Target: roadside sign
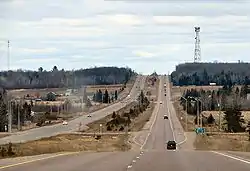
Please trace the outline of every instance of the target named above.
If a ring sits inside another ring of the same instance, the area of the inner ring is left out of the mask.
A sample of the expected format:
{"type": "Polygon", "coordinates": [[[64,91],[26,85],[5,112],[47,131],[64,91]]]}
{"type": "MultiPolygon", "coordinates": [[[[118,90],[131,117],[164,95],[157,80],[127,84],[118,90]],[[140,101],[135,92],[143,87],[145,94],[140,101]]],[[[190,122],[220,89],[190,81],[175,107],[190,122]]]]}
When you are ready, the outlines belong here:
{"type": "Polygon", "coordinates": [[[195,132],[198,134],[204,134],[205,132],[205,128],[204,128],[199,127],[195,129],[195,132]]]}

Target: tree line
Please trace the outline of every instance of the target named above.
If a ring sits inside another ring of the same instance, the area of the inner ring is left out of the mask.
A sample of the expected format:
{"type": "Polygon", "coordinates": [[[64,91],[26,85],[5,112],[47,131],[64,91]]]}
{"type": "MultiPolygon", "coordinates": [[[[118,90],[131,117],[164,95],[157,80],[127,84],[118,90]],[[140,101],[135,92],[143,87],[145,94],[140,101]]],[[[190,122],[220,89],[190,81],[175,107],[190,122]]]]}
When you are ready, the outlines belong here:
{"type": "Polygon", "coordinates": [[[105,103],[109,103],[113,102],[118,99],[118,92],[116,89],[113,95],[113,93],[109,93],[107,89],[105,89],[104,93],[100,90],[102,89],[100,89],[96,91],[93,96],[93,100],[94,102],[105,103]]]}
{"type": "MultiPolygon", "coordinates": [[[[200,114],[203,111],[217,111],[219,110],[224,111],[224,116],[223,120],[225,121],[223,124],[225,131],[230,132],[240,132],[245,131],[247,122],[245,124],[241,110],[249,110],[249,100],[247,100],[247,94],[249,91],[248,85],[244,85],[240,87],[232,86],[224,86],[220,89],[211,91],[209,90],[206,91],[204,90],[189,89],[184,92],[181,98],[180,103],[185,111],[187,107],[187,113],[193,115],[197,115],[198,110],[200,114]],[[246,106],[246,102],[248,102],[247,104],[246,106]]],[[[202,116],[202,120],[203,124],[211,124],[215,122],[215,120],[211,114],[209,117],[202,116]]],[[[194,122],[197,123],[197,118],[195,118],[194,122]]],[[[250,125],[250,121],[247,126],[248,128],[250,125]]]]}
{"type": "Polygon", "coordinates": [[[66,71],[63,69],[59,70],[55,65],[51,71],[46,71],[41,67],[36,71],[26,71],[22,70],[10,71],[4,71],[0,72],[0,87],[7,89],[31,88],[58,88],[65,87],[69,88],[69,87],[73,88],[80,87],[83,85],[99,85],[122,84],[126,84],[132,76],[137,75],[131,68],[127,68],[121,67],[122,68],[114,67],[98,67],[78,70],[66,71]]]}
{"type": "Polygon", "coordinates": [[[28,120],[31,120],[32,116],[31,115],[31,108],[33,107],[33,103],[27,104],[29,103],[25,102],[22,104],[12,101],[7,102],[7,94],[5,90],[3,88],[2,91],[0,93],[0,132],[3,132],[8,131],[8,119],[7,114],[9,109],[12,114],[12,124],[17,125],[18,123],[18,113],[20,116],[20,124],[24,126],[24,122],[28,120]]]}
{"type": "Polygon", "coordinates": [[[177,66],[175,71],[171,73],[171,80],[175,86],[195,85],[199,86],[208,85],[211,83],[215,83],[218,85],[230,85],[228,84],[237,85],[241,85],[246,84],[244,83],[250,84],[250,63],[184,63],[186,64],[181,64],[177,66]]]}
{"type": "Polygon", "coordinates": [[[111,120],[106,123],[106,127],[107,131],[117,130],[118,131],[124,131],[126,126],[128,126],[129,127],[132,121],[130,120],[134,119],[144,112],[147,108],[150,103],[147,97],[145,96],[143,91],[142,90],[140,94],[138,97],[136,105],[134,105],[134,107],[129,109],[129,111],[121,112],[123,113],[115,112],[115,111],[113,112],[111,120]]]}

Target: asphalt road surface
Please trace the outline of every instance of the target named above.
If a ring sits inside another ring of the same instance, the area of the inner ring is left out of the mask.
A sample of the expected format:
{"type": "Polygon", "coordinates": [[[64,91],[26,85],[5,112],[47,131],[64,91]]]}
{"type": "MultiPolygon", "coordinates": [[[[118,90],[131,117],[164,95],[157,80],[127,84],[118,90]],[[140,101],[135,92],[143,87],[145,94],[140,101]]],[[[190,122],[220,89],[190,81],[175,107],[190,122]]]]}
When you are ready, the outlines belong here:
{"type": "Polygon", "coordinates": [[[79,128],[80,123],[81,123],[81,127],[87,129],[86,124],[100,119],[110,114],[114,111],[116,111],[125,106],[136,98],[139,94],[141,89],[144,89],[144,86],[146,78],[145,76],[141,76],[139,75],[136,80],[135,83],[130,92],[130,97],[127,97],[123,100],[127,102],[126,103],[120,102],[116,103],[105,108],[91,113],[92,117],[82,116],[68,122],[68,125],[56,124],[54,125],[31,129],[26,131],[19,132],[10,136],[5,137],[0,139],[0,144],[5,144],[10,142],[15,143],[23,142],[42,138],[43,137],[47,137],[55,135],[62,133],[72,132],[73,131],[77,131],[79,128]]]}
{"type": "Polygon", "coordinates": [[[133,171],[164,171],[168,170],[175,171],[234,171],[238,170],[243,171],[250,171],[250,163],[247,159],[236,157],[224,152],[195,151],[184,148],[185,137],[181,129],[170,100],[170,91],[166,90],[166,95],[165,97],[163,87],[164,79],[161,77],[160,86],[160,91],[162,95],[159,96],[159,100],[163,102],[162,104],[158,103],[158,106],[150,121],[153,125],[140,136],[144,138],[138,138],[138,144],[142,144],[142,150],[132,150],[128,152],[96,153],[80,153],[62,156],[24,164],[18,164],[16,165],[12,163],[8,165],[6,164],[10,159],[0,162],[1,165],[0,170],[15,171],[22,171],[31,170],[42,171],[47,170],[74,171],[94,171],[98,170],[107,171],[124,171],[128,170],[133,171]],[[177,150],[166,150],[166,142],[169,140],[175,140],[179,143],[177,150]],[[164,114],[169,116],[168,120],[163,119],[164,114]]]}

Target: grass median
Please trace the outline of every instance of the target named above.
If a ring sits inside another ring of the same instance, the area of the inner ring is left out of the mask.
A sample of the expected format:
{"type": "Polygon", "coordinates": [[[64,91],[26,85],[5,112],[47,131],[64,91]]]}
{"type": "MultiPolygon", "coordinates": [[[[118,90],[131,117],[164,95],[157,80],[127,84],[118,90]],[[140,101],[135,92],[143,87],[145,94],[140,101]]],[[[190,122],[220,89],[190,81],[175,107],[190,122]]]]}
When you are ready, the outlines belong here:
{"type": "Polygon", "coordinates": [[[44,154],[50,153],[65,152],[91,151],[98,152],[122,151],[126,151],[130,149],[130,145],[127,142],[127,135],[101,135],[100,137],[96,136],[89,136],[78,134],[62,134],[60,135],[54,136],[24,143],[20,143],[12,144],[1,145],[1,153],[0,158],[26,156],[44,154]]]}

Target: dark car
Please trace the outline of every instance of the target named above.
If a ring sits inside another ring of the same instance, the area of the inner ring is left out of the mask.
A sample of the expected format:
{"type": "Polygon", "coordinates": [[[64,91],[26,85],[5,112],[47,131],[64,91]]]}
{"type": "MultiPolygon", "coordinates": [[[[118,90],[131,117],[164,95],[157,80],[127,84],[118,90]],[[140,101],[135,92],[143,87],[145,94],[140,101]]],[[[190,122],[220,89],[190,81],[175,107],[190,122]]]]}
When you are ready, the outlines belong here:
{"type": "Polygon", "coordinates": [[[164,119],[168,119],[168,116],[166,115],[164,115],[164,119]]]}
{"type": "Polygon", "coordinates": [[[166,94],[165,95],[166,97],[166,94]]]}
{"type": "Polygon", "coordinates": [[[167,149],[176,149],[176,142],[174,141],[168,141],[167,144],[167,149]]]}

